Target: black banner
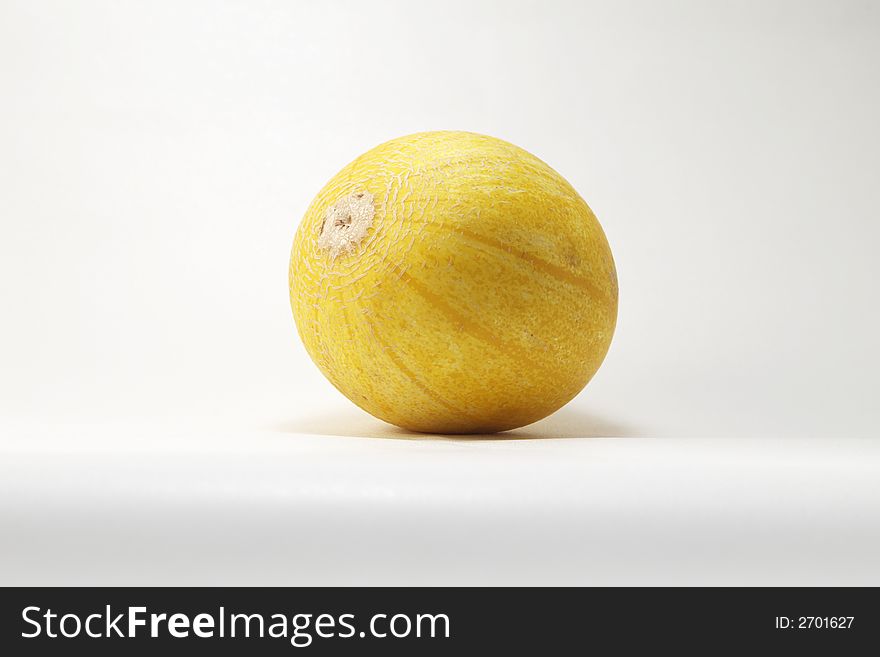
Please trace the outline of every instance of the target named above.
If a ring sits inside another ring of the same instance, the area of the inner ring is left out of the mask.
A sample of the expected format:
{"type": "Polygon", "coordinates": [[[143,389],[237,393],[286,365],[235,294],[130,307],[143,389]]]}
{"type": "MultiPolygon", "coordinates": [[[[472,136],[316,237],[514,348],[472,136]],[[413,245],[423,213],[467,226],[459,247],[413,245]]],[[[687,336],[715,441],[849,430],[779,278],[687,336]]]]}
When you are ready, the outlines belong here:
{"type": "Polygon", "coordinates": [[[485,589],[439,588],[8,588],[0,590],[0,653],[8,655],[64,654],[73,649],[90,655],[295,654],[332,655],[369,653],[420,655],[527,653],[544,654],[582,654],[598,649],[624,654],[651,646],[681,654],[716,654],[720,649],[783,654],[851,654],[880,647],[880,603],[877,589],[867,588],[613,588],[507,588],[485,589]]]}

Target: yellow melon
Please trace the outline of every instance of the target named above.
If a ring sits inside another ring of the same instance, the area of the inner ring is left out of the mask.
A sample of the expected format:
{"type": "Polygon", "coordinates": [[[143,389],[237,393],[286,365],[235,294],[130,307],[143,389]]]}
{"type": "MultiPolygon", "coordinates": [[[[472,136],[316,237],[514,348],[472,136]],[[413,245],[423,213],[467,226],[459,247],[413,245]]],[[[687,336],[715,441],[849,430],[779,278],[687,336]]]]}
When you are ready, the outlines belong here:
{"type": "Polygon", "coordinates": [[[395,139],[370,150],[346,166],[321,190],[308,209],[295,236],[289,268],[290,299],[298,332],[310,356],[333,385],[358,406],[380,419],[411,430],[436,433],[490,433],[530,424],[556,411],[581,391],[598,369],[608,349],[616,323],[618,291],[615,267],[606,237],[590,208],[566,180],[535,156],[503,140],[466,132],[427,132],[395,139]]]}

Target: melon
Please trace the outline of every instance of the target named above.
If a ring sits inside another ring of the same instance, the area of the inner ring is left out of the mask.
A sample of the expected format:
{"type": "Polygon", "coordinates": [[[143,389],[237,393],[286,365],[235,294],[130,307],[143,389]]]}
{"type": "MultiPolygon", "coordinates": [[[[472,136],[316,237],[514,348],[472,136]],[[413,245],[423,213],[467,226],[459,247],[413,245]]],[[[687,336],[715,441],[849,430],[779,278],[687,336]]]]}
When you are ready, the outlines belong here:
{"type": "Polygon", "coordinates": [[[331,179],[312,201],[294,237],[289,268],[290,301],[298,333],[309,355],[329,381],[350,400],[375,417],[408,430],[443,434],[492,433],[528,425],[556,411],[579,393],[596,373],[608,350],[617,321],[618,287],[615,266],[603,229],[584,200],[563,177],[531,153],[502,140],[468,132],[439,131],[414,134],[389,141],[359,156],[331,179]]]}

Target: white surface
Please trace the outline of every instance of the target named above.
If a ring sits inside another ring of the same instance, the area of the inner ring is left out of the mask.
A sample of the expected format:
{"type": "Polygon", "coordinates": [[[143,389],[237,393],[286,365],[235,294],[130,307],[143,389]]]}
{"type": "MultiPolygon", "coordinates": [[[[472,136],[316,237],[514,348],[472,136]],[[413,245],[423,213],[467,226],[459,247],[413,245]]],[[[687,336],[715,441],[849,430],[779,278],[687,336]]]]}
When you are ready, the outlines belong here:
{"type": "Polygon", "coordinates": [[[880,444],[869,440],[593,439],[458,441],[334,437],[265,432],[163,433],[146,428],[66,427],[29,436],[0,463],[0,514],[6,534],[1,548],[3,584],[384,585],[651,585],[815,585],[880,583],[877,466],[880,444]]]}
{"type": "Polygon", "coordinates": [[[880,116],[880,11],[870,2],[493,3],[8,2],[0,11],[0,583],[851,583],[880,584],[880,512],[878,282],[880,116]],[[353,409],[315,370],[295,336],[286,293],[287,252],[299,217],[324,181],[361,151],[401,133],[442,128],[475,130],[511,140],[547,161],[579,189],[603,223],[617,261],[621,290],[620,323],[608,360],[585,392],[558,415],[502,441],[412,440],[353,409]]]}

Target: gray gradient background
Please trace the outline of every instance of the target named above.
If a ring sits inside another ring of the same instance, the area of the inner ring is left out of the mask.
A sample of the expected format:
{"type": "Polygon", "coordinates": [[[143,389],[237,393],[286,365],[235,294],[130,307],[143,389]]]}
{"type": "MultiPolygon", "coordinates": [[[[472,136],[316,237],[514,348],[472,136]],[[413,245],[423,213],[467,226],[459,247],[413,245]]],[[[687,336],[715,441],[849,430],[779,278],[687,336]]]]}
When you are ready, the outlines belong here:
{"type": "Polygon", "coordinates": [[[0,560],[0,584],[468,584],[880,584],[880,407],[877,403],[880,164],[880,2],[95,2],[0,2],[0,560]],[[408,435],[359,412],[320,376],[296,338],[287,300],[287,254],[299,217],[322,184],[355,155],[391,137],[427,129],[465,129],[505,138],[544,158],[580,191],[604,225],[618,265],[621,294],[618,330],[607,361],[587,390],[557,415],[501,440],[451,440],[408,435]]]}

